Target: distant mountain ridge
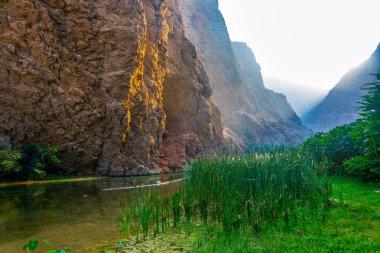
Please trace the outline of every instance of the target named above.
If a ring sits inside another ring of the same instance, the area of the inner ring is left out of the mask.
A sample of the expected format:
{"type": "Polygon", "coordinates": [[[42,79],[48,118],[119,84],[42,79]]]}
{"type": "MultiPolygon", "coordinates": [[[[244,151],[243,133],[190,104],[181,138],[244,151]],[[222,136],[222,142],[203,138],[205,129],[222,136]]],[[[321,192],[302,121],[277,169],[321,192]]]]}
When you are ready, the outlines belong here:
{"type": "Polygon", "coordinates": [[[283,93],[292,107],[299,117],[303,117],[306,113],[310,111],[318,105],[327,94],[326,90],[316,87],[299,83],[290,82],[279,78],[269,77],[264,77],[264,82],[266,87],[276,92],[283,93]]]}
{"type": "Polygon", "coordinates": [[[218,0],[179,0],[180,6],[185,26],[186,35],[195,46],[209,78],[212,89],[212,100],[220,110],[224,127],[224,137],[227,142],[231,141],[243,148],[266,145],[281,145],[296,144],[301,142],[312,133],[303,126],[301,121],[291,107],[284,95],[276,93],[265,88],[260,68],[251,49],[244,43],[231,41],[223,16],[219,9],[218,0]]]}
{"type": "Polygon", "coordinates": [[[315,132],[326,132],[338,126],[350,123],[359,118],[358,103],[360,100],[361,96],[365,94],[365,91],[361,89],[363,84],[373,81],[374,77],[370,74],[375,74],[380,72],[380,43],[377,48],[370,58],[344,75],[338,83],[320,103],[302,118],[304,124],[315,132]]]}

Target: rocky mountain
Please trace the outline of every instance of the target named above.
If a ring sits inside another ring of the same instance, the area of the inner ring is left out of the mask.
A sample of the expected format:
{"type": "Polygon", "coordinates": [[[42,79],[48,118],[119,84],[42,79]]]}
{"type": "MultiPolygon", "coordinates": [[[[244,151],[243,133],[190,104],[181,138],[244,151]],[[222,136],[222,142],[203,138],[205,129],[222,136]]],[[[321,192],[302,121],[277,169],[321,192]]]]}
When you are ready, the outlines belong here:
{"type": "Polygon", "coordinates": [[[326,132],[338,126],[350,123],[359,118],[359,112],[357,108],[361,97],[366,92],[360,87],[364,84],[373,81],[374,77],[370,75],[373,74],[380,73],[380,44],[368,60],[346,73],[339,82],[319,104],[304,116],[303,121],[305,124],[315,132],[326,132]]]}
{"type": "Polygon", "coordinates": [[[310,135],[310,131],[305,128],[286,100],[285,96],[270,91],[265,88],[260,70],[253,53],[244,43],[232,43],[223,17],[219,9],[217,0],[180,0],[180,5],[185,25],[186,34],[196,47],[210,80],[213,91],[212,99],[221,111],[225,128],[224,132],[226,139],[243,147],[267,145],[290,144],[300,142],[310,135]]]}
{"type": "Polygon", "coordinates": [[[67,0],[63,1],[47,0],[7,0],[0,3],[0,141],[11,143],[15,149],[25,143],[41,143],[60,148],[64,172],[86,174],[119,175],[149,174],[167,171],[181,166],[186,157],[191,157],[203,152],[211,152],[219,147],[223,140],[219,111],[210,100],[211,88],[204,69],[191,42],[186,38],[177,1],[145,0],[131,0],[121,1],[113,0],[91,1],[67,0]]]}
{"type": "Polygon", "coordinates": [[[64,0],[0,0],[0,142],[6,142],[17,148],[28,143],[37,143],[59,147],[63,172],[73,174],[120,175],[136,175],[166,172],[180,168],[186,159],[205,153],[213,153],[229,143],[234,143],[243,148],[255,145],[291,144],[302,140],[309,134],[289,105],[283,95],[267,90],[264,86],[258,65],[251,50],[243,43],[231,43],[217,0],[180,0],[180,4],[175,0],[104,0],[100,1],[64,0]]]}

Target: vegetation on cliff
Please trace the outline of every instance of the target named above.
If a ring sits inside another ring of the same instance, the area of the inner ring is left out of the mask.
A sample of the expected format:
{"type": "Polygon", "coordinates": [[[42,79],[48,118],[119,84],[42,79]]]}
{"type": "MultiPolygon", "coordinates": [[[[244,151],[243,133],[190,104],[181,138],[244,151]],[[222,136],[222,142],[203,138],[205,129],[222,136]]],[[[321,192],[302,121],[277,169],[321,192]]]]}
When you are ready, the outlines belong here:
{"type": "Polygon", "coordinates": [[[58,149],[55,147],[50,148],[50,149],[43,145],[23,145],[20,151],[11,149],[9,145],[1,144],[0,147],[0,181],[13,180],[19,180],[40,179],[45,177],[48,172],[52,173],[56,168],[60,162],[57,156],[58,149]]]}

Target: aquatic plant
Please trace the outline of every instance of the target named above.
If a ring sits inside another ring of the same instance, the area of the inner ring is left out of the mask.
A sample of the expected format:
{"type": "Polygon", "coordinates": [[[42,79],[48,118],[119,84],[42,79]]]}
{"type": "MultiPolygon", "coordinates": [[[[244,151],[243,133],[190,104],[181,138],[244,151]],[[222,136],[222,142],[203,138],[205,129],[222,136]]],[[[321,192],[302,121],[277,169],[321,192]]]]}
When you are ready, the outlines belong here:
{"type": "MultiPolygon", "coordinates": [[[[29,240],[29,242],[23,246],[23,250],[25,251],[25,249],[28,253],[33,252],[37,249],[39,245],[39,241],[37,240],[29,240]]],[[[46,240],[42,241],[51,248],[48,252],[49,253],[68,253],[72,251],[72,250],[67,248],[59,249],[54,249],[54,248],[53,244],[46,240]]]]}
{"type": "Polygon", "coordinates": [[[181,200],[181,196],[180,192],[176,191],[172,196],[172,202],[173,220],[173,224],[175,228],[178,224],[179,224],[181,215],[181,206],[180,204],[181,200]]]}
{"type": "MultiPolygon", "coordinates": [[[[208,233],[212,234],[215,227],[221,227],[226,234],[232,234],[240,231],[258,234],[269,227],[287,230],[301,219],[304,213],[311,213],[322,222],[327,220],[331,205],[332,188],[325,177],[319,174],[326,170],[324,161],[319,161],[312,152],[305,149],[291,148],[279,148],[268,152],[248,154],[224,155],[196,159],[189,165],[184,179],[169,199],[156,189],[150,189],[144,192],[136,202],[135,208],[133,202],[128,212],[129,217],[137,217],[138,223],[136,233],[140,232],[140,225],[145,240],[149,234],[149,230],[153,227],[153,236],[157,236],[161,232],[165,232],[170,220],[177,231],[184,230],[185,234],[189,236],[195,223],[201,222],[208,233]]],[[[137,222],[124,218],[125,227],[137,222]]]]}

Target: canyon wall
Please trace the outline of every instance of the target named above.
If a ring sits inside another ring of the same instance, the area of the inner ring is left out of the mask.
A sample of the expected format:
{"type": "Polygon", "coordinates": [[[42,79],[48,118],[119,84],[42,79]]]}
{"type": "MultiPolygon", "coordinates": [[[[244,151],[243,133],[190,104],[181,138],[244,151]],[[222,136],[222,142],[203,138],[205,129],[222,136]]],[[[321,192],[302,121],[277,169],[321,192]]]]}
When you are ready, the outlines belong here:
{"type": "Polygon", "coordinates": [[[231,43],[217,0],[167,0],[96,0],[92,1],[76,0],[0,0],[0,142],[10,143],[16,150],[24,144],[42,144],[59,147],[61,161],[61,172],[73,174],[87,174],[120,176],[150,174],[173,171],[182,168],[185,160],[201,154],[212,154],[231,143],[243,150],[255,146],[299,143],[309,134],[283,96],[266,89],[263,82],[260,69],[251,50],[243,43],[231,43]]]}
{"type": "Polygon", "coordinates": [[[225,127],[224,132],[226,139],[236,144],[244,149],[254,146],[270,145],[295,144],[301,142],[312,133],[303,126],[300,120],[282,94],[275,93],[265,88],[262,77],[260,67],[257,63],[253,53],[244,43],[232,43],[223,17],[219,9],[218,0],[179,0],[185,26],[186,33],[196,47],[210,80],[213,91],[212,99],[221,111],[223,123],[225,127]]]}
{"type": "Polygon", "coordinates": [[[169,171],[180,167],[185,159],[204,152],[213,152],[223,143],[222,128],[219,111],[210,100],[211,90],[208,78],[193,46],[184,33],[181,15],[176,1],[149,0],[132,0],[122,1],[112,0],[92,1],[70,0],[2,0],[0,7],[0,141],[10,143],[15,149],[26,143],[39,143],[59,147],[63,172],[75,174],[125,175],[149,174],[169,171]]]}
{"type": "Polygon", "coordinates": [[[333,128],[353,122],[360,117],[358,108],[361,97],[366,93],[361,87],[365,84],[374,81],[372,74],[380,73],[380,43],[377,48],[370,58],[344,75],[340,81],[318,105],[307,113],[303,118],[304,124],[316,132],[327,132],[333,128]]]}

